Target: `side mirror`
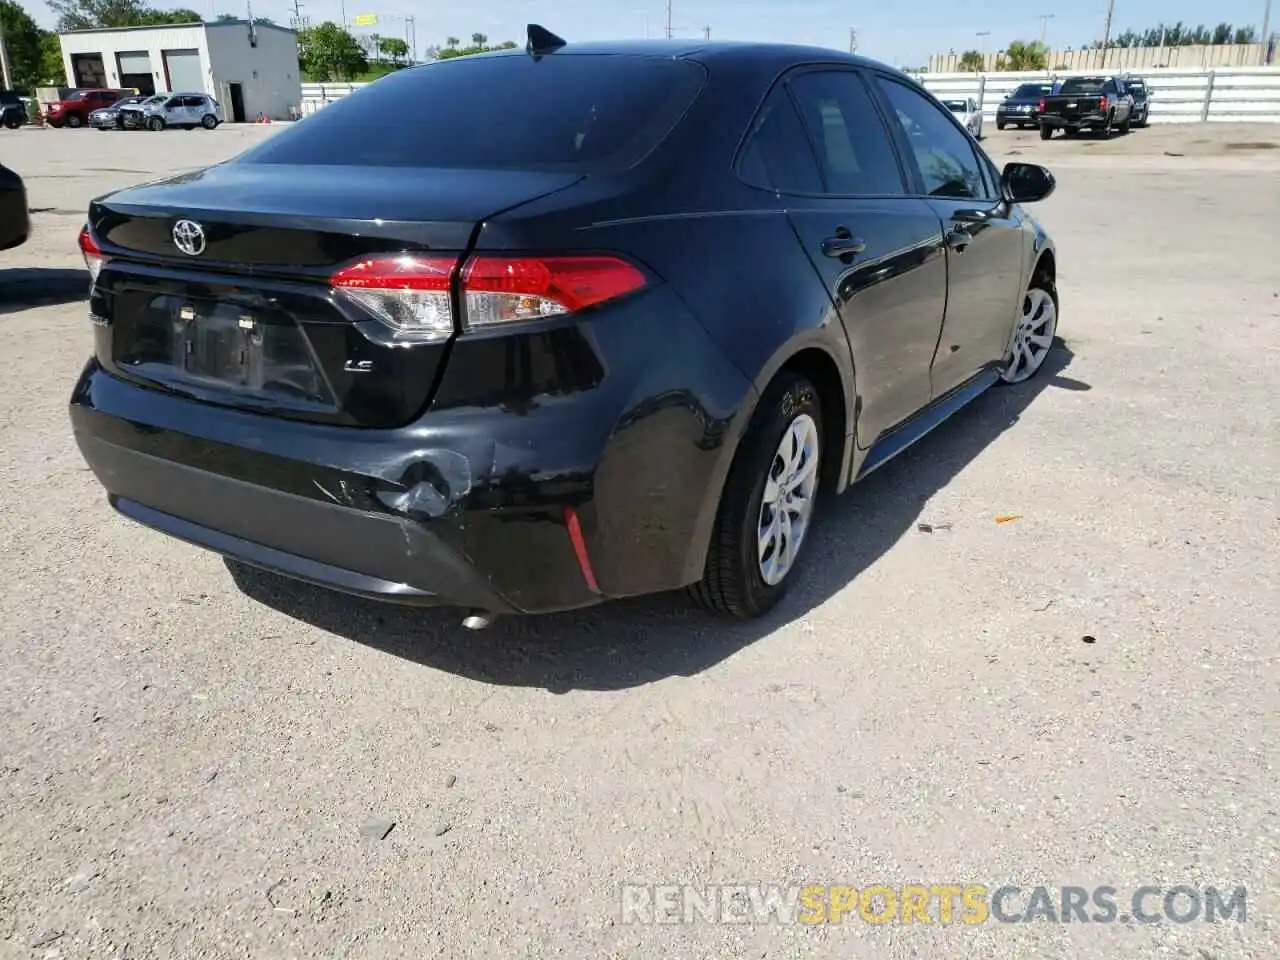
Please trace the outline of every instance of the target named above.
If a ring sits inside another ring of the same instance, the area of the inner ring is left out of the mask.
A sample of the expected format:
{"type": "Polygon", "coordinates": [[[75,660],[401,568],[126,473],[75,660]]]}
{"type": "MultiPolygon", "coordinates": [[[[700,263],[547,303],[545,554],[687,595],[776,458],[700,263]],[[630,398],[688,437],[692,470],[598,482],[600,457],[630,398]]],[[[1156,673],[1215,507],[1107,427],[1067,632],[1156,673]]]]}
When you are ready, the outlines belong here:
{"type": "Polygon", "coordinates": [[[1001,180],[1001,191],[1006,200],[1016,203],[1030,203],[1044,200],[1052,194],[1056,186],[1056,182],[1051,172],[1038,164],[1010,162],[1003,169],[1001,180]]]}

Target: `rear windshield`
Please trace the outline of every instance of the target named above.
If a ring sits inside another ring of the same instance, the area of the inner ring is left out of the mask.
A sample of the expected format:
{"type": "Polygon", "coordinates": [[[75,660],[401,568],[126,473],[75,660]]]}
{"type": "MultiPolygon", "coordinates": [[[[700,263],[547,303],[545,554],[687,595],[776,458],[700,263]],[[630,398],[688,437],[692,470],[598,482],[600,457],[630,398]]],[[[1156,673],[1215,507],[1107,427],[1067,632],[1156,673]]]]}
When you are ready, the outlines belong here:
{"type": "Polygon", "coordinates": [[[1016,89],[1012,95],[1014,98],[1029,98],[1038,97],[1049,93],[1051,89],[1050,85],[1030,84],[1023,84],[1016,89]]]}
{"type": "Polygon", "coordinates": [[[534,170],[589,173],[628,169],[649,154],[670,132],[703,87],[705,70],[692,62],[668,58],[615,55],[578,55],[559,53],[536,59],[526,55],[464,57],[395,72],[337,101],[242,155],[237,163],[534,170]]]}
{"type": "Polygon", "coordinates": [[[1088,94],[1100,93],[1107,84],[1107,78],[1070,78],[1063,81],[1059,92],[1063,95],[1088,94]]]}
{"type": "Polygon", "coordinates": [[[966,101],[960,100],[945,100],[943,102],[947,109],[953,112],[967,112],[967,105],[966,101]]]}

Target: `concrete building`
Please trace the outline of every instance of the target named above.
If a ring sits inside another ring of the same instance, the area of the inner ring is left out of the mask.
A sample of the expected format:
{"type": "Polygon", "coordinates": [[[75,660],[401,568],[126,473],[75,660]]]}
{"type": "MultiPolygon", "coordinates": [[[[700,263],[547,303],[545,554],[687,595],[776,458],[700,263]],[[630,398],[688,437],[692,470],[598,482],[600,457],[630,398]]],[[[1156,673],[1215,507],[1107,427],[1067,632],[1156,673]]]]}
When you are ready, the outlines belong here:
{"type": "Polygon", "coordinates": [[[152,27],[108,28],[73,31],[59,36],[68,85],[75,87],[135,88],[144,93],[206,92],[222,105],[224,120],[234,122],[253,121],[261,112],[274,119],[288,119],[302,104],[296,35],[291,29],[239,20],[152,27]]]}

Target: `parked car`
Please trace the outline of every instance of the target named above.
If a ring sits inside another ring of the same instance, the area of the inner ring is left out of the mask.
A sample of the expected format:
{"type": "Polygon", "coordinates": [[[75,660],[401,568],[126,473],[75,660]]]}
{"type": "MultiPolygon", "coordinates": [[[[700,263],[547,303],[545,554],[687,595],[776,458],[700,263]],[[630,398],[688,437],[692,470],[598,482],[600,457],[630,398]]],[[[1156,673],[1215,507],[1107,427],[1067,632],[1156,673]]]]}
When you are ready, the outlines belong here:
{"type": "Polygon", "coordinates": [[[1132,124],[1136,127],[1143,127],[1148,126],[1152,94],[1144,79],[1139,77],[1125,77],[1125,84],[1126,89],[1133,99],[1133,107],[1132,124]]]}
{"type": "Polygon", "coordinates": [[[944,106],[953,113],[974,138],[980,140],[982,136],[982,111],[977,101],[971,98],[963,99],[947,99],[942,101],[944,106]]]}
{"type": "Polygon", "coordinates": [[[135,102],[124,105],[120,108],[119,118],[123,129],[142,129],[146,126],[147,108],[163,103],[169,98],[170,94],[160,94],[142,98],[135,102]]]}
{"type": "Polygon", "coordinates": [[[95,199],[79,242],[91,275],[95,349],[70,397],[75,440],[117,511],[145,525],[241,561],[330,588],[396,602],[471,607],[473,628],[504,612],[546,612],[687,586],[709,609],[744,618],[767,612],[791,583],[823,494],[862,479],[994,384],[1023,382],[1042,368],[1057,327],[1056,251],[1045,231],[1019,204],[1047,198],[1055,181],[1042,166],[1011,162],[1000,171],[949,110],[911,77],[868,59],[801,46],[664,42],[571,44],[531,26],[528,47],[410,67],[378,80],[228,161],[95,199]]]}
{"type": "Polygon", "coordinates": [[[211,97],[202,93],[179,93],[150,99],[140,107],[142,124],[149,130],[158,131],[171,127],[186,129],[201,127],[211,130],[217,127],[221,121],[220,105],[211,97]]]}
{"type": "Polygon", "coordinates": [[[30,225],[27,195],[24,182],[18,174],[0,164],[0,251],[11,249],[24,244],[30,235],[30,225]]]}
{"type": "Polygon", "coordinates": [[[89,125],[100,130],[116,130],[125,128],[122,112],[128,108],[141,105],[150,98],[144,95],[132,95],[118,100],[113,104],[93,111],[89,116],[89,125]]]}
{"type": "Polygon", "coordinates": [[[46,105],[46,119],[49,125],[56,128],[66,127],[75,128],[81,127],[88,123],[90,116],[95,110],[112,105],[123,97],[131,95],[134,91],[111,89],[77,89],[71,91],[63,98],[46,105]]]}
{"type": "Polygon", "coordinates": [[[16,129],[27,122],[27,110],[25,102],[16,91],[8,90],[0,90],[0,124],[9,129],[16,129]]]}
{"type": "Polygon", "coordinates": [[[1114,76],[1085,76],[1068,78],[1062,81],[1057,93],[1041,98],[1039,122],[1041,139],[1048,140],[1056,129],[1062,129],[1067,136],[1074,136],[1085,130],[1099,132],[1108,139],[1118,126],[1120,134],[1128,134],[1132,121],[1133,97],[1126,92],[1123,81],[1114,76]]]}
{"type": "Polygon", "coordinates": [[[1054,85],[1049,83],[1024,83],[1011,92],[999,105],[996,112],[996,125],[998,130],[1002,130],[1009,125],[1014,125],[1021,129],[1028,126],[1037,127],[1041,98],[1051,95],[1054,91],[1054,85]]]}

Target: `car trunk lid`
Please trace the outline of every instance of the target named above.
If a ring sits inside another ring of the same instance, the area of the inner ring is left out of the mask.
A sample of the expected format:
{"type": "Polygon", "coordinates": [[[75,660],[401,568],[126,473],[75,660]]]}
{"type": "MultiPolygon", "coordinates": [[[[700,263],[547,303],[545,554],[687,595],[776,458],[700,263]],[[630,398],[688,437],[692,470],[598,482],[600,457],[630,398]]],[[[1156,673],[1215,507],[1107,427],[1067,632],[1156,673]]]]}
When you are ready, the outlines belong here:
{"type": "Polygon", "coordinates": [[[340,267],[376,254],[429,255],[459,264],[479,223],[496,214],[580,181],[579,174],[508,171],[342,168],[233,162],[156,181],[98,199],[90,206],[89,258],[101,261],[89,304],[97,327],[96,350],[99,363],[118,376],[205,402],[256,410],[278,416],[355,426],[392,427],[411,421],[429,402],[454,336],[450,329],[433,341],[406,341],[356,299],[335,294],[328,279],[340,267]]]}

